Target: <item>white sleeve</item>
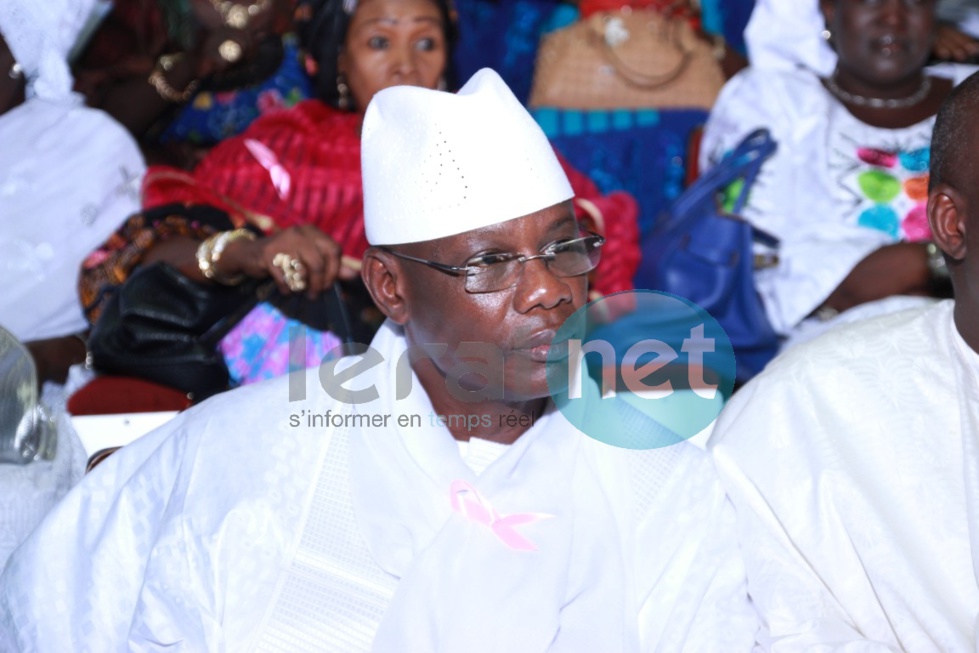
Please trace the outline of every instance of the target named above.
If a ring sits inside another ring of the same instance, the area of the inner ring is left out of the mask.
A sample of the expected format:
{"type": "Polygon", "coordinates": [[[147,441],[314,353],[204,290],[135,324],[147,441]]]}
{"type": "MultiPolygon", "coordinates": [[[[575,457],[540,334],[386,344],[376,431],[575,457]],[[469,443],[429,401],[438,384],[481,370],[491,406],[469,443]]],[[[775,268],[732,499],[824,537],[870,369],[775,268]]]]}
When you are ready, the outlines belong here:
{"type": "Polygon", "coordinates": [[[185,440],[168,436],[182,420],[178,419],[116,452],[74,487],[9,559],[0,579],[0,651],[126,651],[125,641],[144,572],[178,470],[185,440]]]}
{"type": "Polygon", "coordinates": [[[778,333],[787,334],[819,306],[846,277],[857,263],[873,251],[891,241],[886,234],[843,222],[833,198],[833,184],[827,161],[827,97],[817,78],[803,72],[784,73],[747,69],[736,76],[725,86],[706,125],[700,156],[701,169],[711,168],[746,135],[757,128],[768,128],[777,143],[777,150],[765,163],[750,192],[744,215],[753,224],[780,239],[778,266],[761,271],[755,276],[758,289],[764,300],[769,318],[778,333]]]}
{"type": "MultiPolygon", "coordinates": [[[[805,414],[795,414],[795,420],[783,407],[792,403],[784,395],[802,394],[794,384],[782,393],[770,385],[752,383],[739,391],[724,410],[711,441],[711,449],[718,471],[737,512],[739,538],[748,574],[748,590],[761,616],[762,626],[757,638],[760,648],[771,653],[792,653],[800,651],[827,651],[853,653],[895,653],[899,650],[884,642],[868,640],[860,631],[819,570],[809,563],[813,542],[795,540],[785,519],[807,522],[807,526],[794,525],[794,532],[810,533],[813,540],[838,529],[835,523],[827,523],[825,514],[808,514],[805,501],[793,500],[794,512],[787,514],[785,495],[795,492],[805,496],[820,484],[804,461],[807,453],[797,442],[810,440],[806,435],[782,436],[799,430],[798,423],[815,418],[805,414]]],[[[849,561],[840,560],[840,576],[845,576],[849,561]]],[[[859,583],[860,573],[854,572],[852,582],[859,583]]]]}
{"type": "Polygon", "coordinates": [[[709,458],[704,451],[684,441],[663,451],[631,452],[637,459],[661,457],[670,461],[670,469],[665,480],[655,481],[659,474],[647,472],[636,477],[635,496],[641,517],[636,529],[638,558],[634,575],[639,595],[639,630],[642,651],[693,653],[703,651],[748,652],[752,650],[759,625],[758,617],[748,599],[744,565],[737,538],[734,511],[721,486],[709,458]]]}

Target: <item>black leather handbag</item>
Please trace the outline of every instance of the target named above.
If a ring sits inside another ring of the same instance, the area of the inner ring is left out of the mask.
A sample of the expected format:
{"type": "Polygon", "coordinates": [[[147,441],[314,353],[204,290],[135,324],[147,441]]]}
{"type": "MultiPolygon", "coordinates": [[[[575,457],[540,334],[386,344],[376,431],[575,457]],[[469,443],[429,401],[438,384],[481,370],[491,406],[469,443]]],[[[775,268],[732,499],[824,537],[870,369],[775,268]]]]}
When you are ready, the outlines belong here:
{"type": "Polygon", "coordinates": [[[300,320],[312,328],[332,331],[349,349],[355,338],[368,343],[371,331],[359,321],[352,322],[346,307],[347,293],[341,291],[339,283],[315,301],[298,295],[281,296],[272,280],[252,280],[236,286],[202,284],[188,278],[171,266],[161,262],[137,269],[106,303],[91,332],[88,345],[93,367],[97,372],[141,378],[186,392],[195,403],[229,388],[230,378],[224,358],[217,348],[218,342],[260,302],[269,301],[287,316],[300,320]]]}
{"type": "Polygon", "coordinates": [[[192,281],[167,263],[156,263],[136,270],[106,303],[97,322],[93,325],[88,344],[93,366],[98,372],[139,377],[186,392],[196,402],[229,388],[229,372],[217,344],[252,308],[269,297],[275,288],[272,280],[246,282],[237,286],[206,285],[192,281]]]}
{"type": "MultiPolygon", "coordinates": [[[[229,373],[222,355],[217,349],[219,341],[260,302],[269,301],[284,314],[320,331],[332,331],[352,351],[351,342],[369,342],[380,322],[368,293],[361,284],[336,282],[331,290],[311,301],[303,295],[280,295],[273,280],[248,280],[237,286],[198,283],[167,264],[159,262],[137,268],[105,301],[97,321],[92,327],[88,343],[91,362],[96,371],[108,374],[140,378],[182,391],[196,402],[229,388],[229,373]]],[[[233,230],[235,226],[224,211],[207,205],[175,203],[151,209],[143,214],[147,225],[174,216],[220,231],[233,230]]]]}

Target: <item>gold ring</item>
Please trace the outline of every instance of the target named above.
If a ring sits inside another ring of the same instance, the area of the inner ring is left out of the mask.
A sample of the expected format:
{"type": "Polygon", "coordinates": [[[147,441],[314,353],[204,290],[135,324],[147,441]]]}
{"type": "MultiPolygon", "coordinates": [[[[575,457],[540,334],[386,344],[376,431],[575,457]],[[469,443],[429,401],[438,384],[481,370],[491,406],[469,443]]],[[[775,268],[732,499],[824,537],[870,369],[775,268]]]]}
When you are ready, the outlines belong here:
{"type": "Polygon", "coordinates": [[[286,277],[286,281],[287,285],[291,291],[296,292],[300,292],[306,288],[305,282],[302,277],[294,274],[286,277]]]}
{"type": "Polygon", "coordinates": [[[272,261],[273,265],[281,269],[286,283],[290,290],[294,292],[298,292],[306,289],[306,284],[303,278],[304,267],[301,260],[283,252],[275,254],[272,261]]]}
{"type": "Polygon", "coordinates": [[[237,42],[231,39],[229,39],[222,42],[218,48],[218,52],[221,58],[227,62],[233,64],[241,59],[243,52],[241,45],[237,42]]]}

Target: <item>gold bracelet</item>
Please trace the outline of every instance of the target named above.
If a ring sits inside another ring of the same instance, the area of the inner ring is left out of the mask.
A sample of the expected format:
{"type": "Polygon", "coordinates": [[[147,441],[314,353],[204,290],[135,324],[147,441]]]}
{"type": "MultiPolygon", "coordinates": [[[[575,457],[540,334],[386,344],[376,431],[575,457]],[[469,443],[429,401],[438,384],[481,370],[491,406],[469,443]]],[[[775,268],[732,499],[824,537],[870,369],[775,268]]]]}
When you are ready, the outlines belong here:
{"type": "Polygon", "coordinates": [[[158,60],[154,69],[148,78],[148,82],[153,86],[162,99],[174,103],[186,103],[194,95],[200,84],[199,80],[192,80],[182,92],[175,89],[170,85],[165,76],[183,56],[182,52],[171,55],[162,55],[158,60]]]}
{"type": "Polygon", "coordinates": [[[206,278],[225,285],[236,285],[244,281],[245,275],[240,273],[232,276],[226,276],[217,271],[217,265],[224,250],[229,243],[241,239],[255,240],[255,235],[247,229],[238,229],[234,230],[216,233],[204,240],[197,249],[196,256],[200,271],[206,278]]]}

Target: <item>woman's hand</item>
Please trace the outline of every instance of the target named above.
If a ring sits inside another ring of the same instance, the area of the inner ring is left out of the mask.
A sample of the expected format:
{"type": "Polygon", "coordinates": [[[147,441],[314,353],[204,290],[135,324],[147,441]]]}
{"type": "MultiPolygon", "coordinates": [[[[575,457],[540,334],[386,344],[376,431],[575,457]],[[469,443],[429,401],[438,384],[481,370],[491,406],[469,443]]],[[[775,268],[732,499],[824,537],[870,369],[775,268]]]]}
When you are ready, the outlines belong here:
{"type": "Polygon", "coordinates": [[[874,251],[858,263],[844,280],[827,299],[823,305],[841,312],[860,304],[896,295],[911,295],[928,296],[931,290],[931,276],[928,265],[927,249],[924,243],[905,243],[888,245],[874,251]]]}
{"type": "Polygon", "coordinates": [[[971,60],[979,54],[979,41],[962,32],[954,25],[946,23],[939,23],[936,28],[936,36],[933,48],[934,55],[941,60],[963,62],[971,60]]]}
{"type": "Polygon", "coordinates": [[[217,267],[221,274],[230,276],[241,273],[254,278],[272,277],[283,294],[305,291],[312,298],[329,288],[340,273],[341,248],[333,239],[312,225],[304,225],[285,229],[270,236],[252,241],[241,239],[229,243],[220,257],[217,267]]]}
{"type": "Polygon", "coordinates": [[[86,358],[86,348],[84,334],[78,334],[41,340],[29,341],[24,343],[34,361],[37,374],[38,387],[42,386],[44,382],[49,381],[61,384],[65,382],[67,377],[69,368],[73,365],[85,362],[86,358]]]}

